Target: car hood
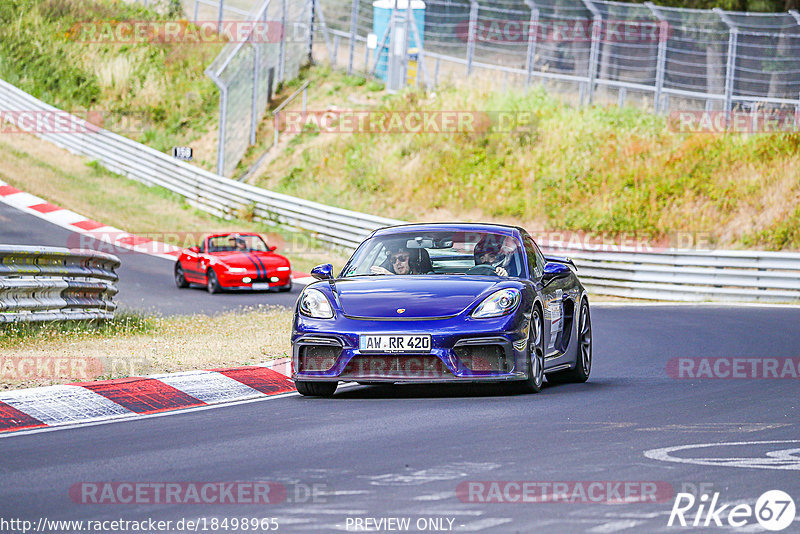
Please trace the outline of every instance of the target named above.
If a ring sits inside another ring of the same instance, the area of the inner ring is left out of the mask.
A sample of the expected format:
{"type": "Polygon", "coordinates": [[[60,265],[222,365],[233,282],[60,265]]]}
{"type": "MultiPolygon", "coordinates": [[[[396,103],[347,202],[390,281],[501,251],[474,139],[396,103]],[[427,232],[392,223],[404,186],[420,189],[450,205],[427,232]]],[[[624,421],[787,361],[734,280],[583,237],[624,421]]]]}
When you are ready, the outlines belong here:
{"type": "Polygon", "coordinates": [[[499,278],[449,275],[411,276],[392,276],[388,275],[339,279],[335,283],[338,300],[344,313],[349,316],[369,318],[404,318],[408,319],[442,317],[457,315],[483,299],[502,283],[499,278]]]}
{"type": "Polygon", "coordinates": [[[249,252],[227,251],[225,252],[217,252],[210,254],[214,259],[221,262],[228,267],[242,267],[250,269],[259,268],[263,265],[264,268],[274,268],[288,264],[286,259],[279,255],[272,253],[251,251],[249,252]]]}

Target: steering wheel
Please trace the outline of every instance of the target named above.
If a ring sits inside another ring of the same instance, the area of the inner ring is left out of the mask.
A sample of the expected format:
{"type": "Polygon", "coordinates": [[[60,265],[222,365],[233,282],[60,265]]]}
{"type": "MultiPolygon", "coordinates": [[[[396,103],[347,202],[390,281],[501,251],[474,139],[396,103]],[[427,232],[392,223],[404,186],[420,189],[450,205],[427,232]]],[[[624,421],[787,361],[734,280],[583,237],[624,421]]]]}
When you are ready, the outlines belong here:
{"type": "Polygon", "coordinates": [[[473,267],[466,271],[465,275],[495,275],[497,274],[494,267],[490,265],[482,264],[481,265],[477,265],[473,267]]]}

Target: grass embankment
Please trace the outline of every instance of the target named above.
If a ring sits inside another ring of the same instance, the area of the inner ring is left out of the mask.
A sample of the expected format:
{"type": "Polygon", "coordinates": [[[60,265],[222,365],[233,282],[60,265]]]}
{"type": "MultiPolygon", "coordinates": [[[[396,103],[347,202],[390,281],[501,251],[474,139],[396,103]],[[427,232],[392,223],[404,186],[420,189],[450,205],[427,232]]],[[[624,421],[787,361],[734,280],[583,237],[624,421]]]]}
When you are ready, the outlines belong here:
{"type": "Polygon", "coordinates": [[[89,111],[101,112],[104,126],[165,152],[176,146],[195,144],[200,159],[215,162],[218,92],[214,84],[203,72],[223,47],[221,43],[201,44],[189,42],[91,42],[80,30],[94,23],[125,20],[146,21],[175,20],[176,14],[160,13],[139,3],[104,0],[16,0],[0,2],[0,78],[57,107],[74,112],[89,111]]]}
{"type": "MultiPolygon", "coordinates": [[[[291,140],[290,145],[256,181],[257,185],[336,206],[410,220],[496,220],[521,224],[531,230],[567,230],[644,236],[663,242],[679,232],[702,232],[716,247],[782,249],[800,249],[800,134],[724,135],[700,133],[687,134],[671,131],[665,118],[638,109],[597,106],[581,108],[568,105],[539,89],[528,91],[501,91],[482,86],[438,88],[434,93],[410,89],[395,95],[381,95],[374,110],[475,110],[532,112],[534,126],[524,133],[388,134],[321,133],[312,125],[291,140]]],[[[358,103],[347,108],[360,110],[358,103]]]]}
{"type": "Polygon", "coordinates": [[[119,313],[114,320],[95,323],[50,323],[35,325],[0,325],[0,390],[50,385],[97,379],[108,379],[189,370],[252,365],[289,355],[292,311],[277,307],[264,307],[244,312],[233,312],[212,316],[185,316],[164,318],[125,312],[119,313]]]}

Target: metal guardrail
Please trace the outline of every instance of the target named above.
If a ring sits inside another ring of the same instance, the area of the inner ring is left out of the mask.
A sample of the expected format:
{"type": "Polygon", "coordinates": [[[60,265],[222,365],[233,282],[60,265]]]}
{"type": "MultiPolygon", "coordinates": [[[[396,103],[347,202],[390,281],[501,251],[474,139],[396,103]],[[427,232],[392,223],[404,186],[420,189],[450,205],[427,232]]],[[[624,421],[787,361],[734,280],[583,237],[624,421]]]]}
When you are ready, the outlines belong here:
{"type": "MultiPolygon", "coordinates": [[[[36,135],[74,153],[94,159],[110,170],[146,184],[161,186],[186,198],[191,205],[222,218],[231,218],[237,211],[251,209],[255,219],[269,223],[273,222],[311,232],[322,241],[354,249],[374,228],[401,223],[400,221],[345,210],[273,192],[223,177],[174,158],[144,145],[92,125],[87,125],[88,133],[52,133],[37,131],[36,135]]],[[[0,79],[0,109],[12,111],[48,111],[63,114],[60,110],[37,99],[0,79]]],[[[75,123],[84,123],[81,119],[74,117],[75,123]]]]}
{"type": "MultiPolygon", "coordinates": [[[[580,269],[581,278],[595,294],[636,298],[684,301],[800,301],[800,254],[775,252],[666,250],[659,252],[596,251],[585,248],[564,248],[551,251],[572,257],[580,269]]],[[[251,208],[255,219],[282,224],[310,232],[323,242],[353,249],[376,228],[404,223],[398,220],[374,216],[333,207],[273,192],[217,175],[120,136],[92,126],[93,133],[36,133],[40,137],[78,154],[94,158],[109,169],[149,185],[158,185],[185,197],[190,204],[217,216],[230,217],[241,208],[251,208]]],[[[0,80],[0,110],[57,110],[5,82],[0,80]]]]}
{"type": "Polygon", "coordinates": [[[118,291],[116,285],[118,278],[115,270],[121,263],[116,256],[94,251],[72,251],[67,248],[0,245],[0,323],[103,319],[111,319],[116,308],[113,297],[118,291]]]}
{"type": "Polygon", "coordinates": [[[695,251],[672,249],[654,252],[594,251],[578,248],[562,247],[549,249],[545,252],[569,256],[577,264],[582,282],[596,294],[622,297],[676,301],[713,301],[800,302],[800,253],[749,251],[695,251]]]}

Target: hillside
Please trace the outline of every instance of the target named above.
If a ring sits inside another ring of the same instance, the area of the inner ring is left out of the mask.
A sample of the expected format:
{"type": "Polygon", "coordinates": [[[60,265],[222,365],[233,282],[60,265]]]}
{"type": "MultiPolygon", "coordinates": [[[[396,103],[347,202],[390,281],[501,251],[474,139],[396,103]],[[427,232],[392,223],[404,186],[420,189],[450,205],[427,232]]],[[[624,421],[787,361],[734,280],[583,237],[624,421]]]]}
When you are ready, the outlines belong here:
{"type": "MultiPolygon", "coordinates": [[[[716,247],[780,249],[800,249],[800,134],[744,134],[678,133],[665,118],[634,107],[600,106],[577,108],[538,88],[529,92],[492,89],[479,81],[468,87],[446,87],[430,93],[413,89],[375,99],[364,89],[362,100],[352,95],[340,107],[353,110],[488,112],[491,121],[501,114],[529,113],[531,120],[516,132],[495,129],[474,133],[378,133],[322,132],[311,120],[255,182],[260,186],[341,207],[410,220],[494,220],[519,223],[535,231],[566,230],[640,236],[674,245],[675,234],[700,233],[716,247]]],[[[313,82],[333,91],[352,80],[319,67],[308,73],[313,82]]]]}

